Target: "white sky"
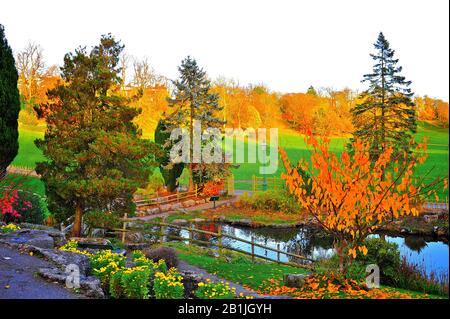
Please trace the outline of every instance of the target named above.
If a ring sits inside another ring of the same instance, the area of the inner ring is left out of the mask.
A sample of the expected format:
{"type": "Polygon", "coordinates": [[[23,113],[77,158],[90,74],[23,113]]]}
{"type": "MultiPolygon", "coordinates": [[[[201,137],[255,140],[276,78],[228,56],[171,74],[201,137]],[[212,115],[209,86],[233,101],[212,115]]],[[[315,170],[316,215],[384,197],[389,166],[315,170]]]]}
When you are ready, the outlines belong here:
{"type": "Polygon", "coordinates": [[[218,1],[210,0],[118,1],[114,0],[40,1],[2,1],[0,7],[0,21],[5,27],[9,43],[16,52],[24,47],[30,39],[43,46],[47,64],[62,64],[64,54],[81,45],[89,47],[97,43],[101,34],[111,32],[126,45],[126,51],[138,57],[147,56],[156,71],[170,78],[177,77],[177,67],[185,56],[192,55],[213,79],[220,75],[239,80],[240,84],[255,83],[264,83],[273,90],[281,92],[304,92],[310,84],[316,87],[327,86],[340,89],[346,86],[355,89],[364,88],[360,83],[362,75],[371,71],[372,61],[369,56],[379,31],[383,31],[397,54],[407,79],[413,81],[412,88],[416,93],[449,100],[449,0],[313,0],[302,1],[228,0],[218,1]]]}

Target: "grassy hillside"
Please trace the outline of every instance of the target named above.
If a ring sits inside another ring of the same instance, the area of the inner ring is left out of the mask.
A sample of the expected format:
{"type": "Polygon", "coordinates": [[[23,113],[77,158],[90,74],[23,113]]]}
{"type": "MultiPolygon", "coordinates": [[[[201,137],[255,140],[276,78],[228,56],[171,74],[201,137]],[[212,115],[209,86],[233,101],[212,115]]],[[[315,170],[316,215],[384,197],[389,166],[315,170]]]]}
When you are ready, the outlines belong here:
{"type": "MultiPolygon", "coordinates": [[[[449,154],[448,149],[449,141],[448,128],[441,128],[430,123],[426,122],[420,122],[415,140],[421,141],[425,137],[429,138],[428,145],[428,152],[429,156],[427,162],[418,169],[417,174],[423,174],[427,172],[431,169],[430,178],[438,176],[448,176],[448,166],[449,154]]],[[[44,133],[42,128],[21,127],[19,139],[20,145],[19,153],[12,165],[14,165],[34,167],[35,163],[44,159],[42,154],[33,143],[36,138],[42,138],[44,133]]],[[[285,149],[293,163],[302,157],[309,157],[309,151],[305,144],[303,136],[293,131],[284,129],[279,131],[279,146],[285,149]]],[[[251,180],[252,175],[259,175],[259,164],[251,163],[244,163],[233,171],[236,180],[251,180]]],[[[340,152],[348,141],[346,138],[334,138],[331,142],[331,149],[336,152],[340,152]]],[[[277,171],[272,176],[280,176],[283,169],[282,163],[279,163],[277,171]]],[[[250,184],[238,183],[235,188],[250,189],[250,184]]],[[[448,191],[442,191],[439,196],[443,199],[448,195],[448,191]]],[[[244,150],[238,150],[238,152],[244,152],[247,156],[246,151],[248,146],[246,142],[244,150]]],[[[28,185],[36,186],[36,181],[28,185]]],[[[38,189],[42,192],[42,188],[38,189]]]]}
{"type": "Polygon", "coordinates": [[[45,158],[40,150],[35,146],[34,141],[39,138],[44,138],[44,128],[40,127],[30,127],[20,126],[19,131],[19,152],[12,164],[18,166],[24,166],[34,168],[36,162],[43,161],[45,158]]]}

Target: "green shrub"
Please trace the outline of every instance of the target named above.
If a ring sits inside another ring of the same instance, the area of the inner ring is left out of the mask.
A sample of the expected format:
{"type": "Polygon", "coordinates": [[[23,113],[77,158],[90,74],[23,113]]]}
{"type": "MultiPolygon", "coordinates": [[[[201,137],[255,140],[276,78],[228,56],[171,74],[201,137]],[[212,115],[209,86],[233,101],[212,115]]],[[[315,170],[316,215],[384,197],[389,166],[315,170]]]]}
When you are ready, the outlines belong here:
{"type": "Polygon", "coordinates": [[[8,233],[13,232],[21,229],[20,228],[20,227],[14,224],[10,223],[11,224],[3,225],[0,224],[0,233],[8,233]]]}
{"type": "Polygon", "coordinates": [[[403,257],[400,265],[399,274],[399,279],[397,287],[410,290],[431,294],[446,296],[448,297],[449,289],[449,280],[448,273],[443,273],[439,275],[433,272],[428,275],[424,266],[419,264],[412,264],[407,261],[405,257],[403,257]]]}
{"type": "Polygon", "coordinates": [[[183,168],[181,175],[177,178],[177,182],[179,186],[183,186],[187,187],[189,184],[189,170],[187,168],[183,168]]]}
{"type": "Polygon", "coordinates": [[[126,264],[124,256],[114,253],[109,250],[102,250],[90,257],[90,262],[92,270],[93,275],[100,279],[102,286],[105,291],[109,291],[109,287],[111,275],[117,271],[124,268],[126,264]]]}
{"type": "Polygon", "coordinates": [[[121,224],[119,216],[116,215],[118,214],[98,211],[88,211],[90,212],[86,212],[83,216],[83,220],[89,227],[94,228],[107,228],[111,229],[120,227],[121,224]]]}
{"type": "Polygon", "coordinates": [[[245,193],[240,197],[239,202],[244,206],[250,207],[254,209],[270,211],[279,211],[287,213],[294,213],[299,211],[300,207],[296,200],[286,190],[282,189],[280,190],[271,190],[263,192],[256,192],[250,196],[245,193]]]}
{"type": "Polygon", "coordinates": [[[124,291],[122,281],[123,268],[113,273],[110,278],[109,288],[109,292],[111,297],[117,299],[123,298],[124,296],[124,291]]]}
{"type": "Polygon", "coordinates": [[[159,167],[157,167],[153,172],[153,173],[149,178],[148,182],[145,188],[138,189],[137,194],[143,195],[146,196],[151,196],[164,187],[165,183],[165,181],[159,167]]]}
{"type": "Polygon", "coordinates": [[[13,218],[9,215],[4,215],[5,222],[27,223],[38,224],[44,224],[44,219],[49,213],[44,199],[37,194],[32,193],[23,191],[19,191],[18,194],[17,202],[13,204],[13,208],[21,215],[17,218],[13,218]]]}
{"type": "Polygon", "coordinates": [[[200,299],[232,299],[236,297],[236,288],[230,288],[228,282],[223,282],[215,283],[208,281],[206,282],[200,282],[196,291],[195,292],[195,296],[200,299]]]}
{"type": "Polygon", "coordinates": [[[158,248],[150,249],[146,249],[144,252],[145,257],[146,257],[154,262],[158,262],[160,260],[164,260],[166,265],[170,268],[178,266],[179,262],[178,256],[177,252],[173,249],[169,247],[156,247],[158,248]]]}
{"type": "Polygon", "coordinates": [[[110,279],[110,294],[113,298],[142,299],[148,299],[150,290],[150,283],[151,277],[153,273],[153,269],[149,267],[145,266],[140,266],[136,267],[128,268],[121,269],[113,273],[110,279]]]}
{"type": "Polygon", "coordinates": [[[368,250],[367,254],[365,256],[359,252],[355,260],[365,266],[372,264],[376,264],[380,270],[380,278],[381,284],[392,286],[397,286],[399,279],[400,257],[400,253],[397,244],[388,242],[380,238],[370,238],[365,240],[364,244],[368,250]]]}
{"type": "Polygon", "coordinates": [[[155,298],[158,299],[182,299],[184,296],[184,286],[182,282],[182,277],[175,268],[170,268],[167,273],[161,272],[156,272],[153,286],[155,298]]]}
{"type": "Polygon", "coordinates": [[[151,268],[155,271],[163,272],[167,272],[168,268],[167,264],[166,263],[163,259],[161,259],[157,261],[156,262],[152,260],[147,258],[142,251],[137,250],[132,252],[131,257],[132,261],[134,262],[135,266],[146,266],[151,268]]]}
{"type": "Polygon", "coordinates": [[[353,263],[347,267],[347,270],[345,274],[345,278],[350,279],[352,279],[359,283],[361,283],[365,282],[365,280],[368,274],[366,272],[366,266],[357,261],[353,261],[353,263]]]}

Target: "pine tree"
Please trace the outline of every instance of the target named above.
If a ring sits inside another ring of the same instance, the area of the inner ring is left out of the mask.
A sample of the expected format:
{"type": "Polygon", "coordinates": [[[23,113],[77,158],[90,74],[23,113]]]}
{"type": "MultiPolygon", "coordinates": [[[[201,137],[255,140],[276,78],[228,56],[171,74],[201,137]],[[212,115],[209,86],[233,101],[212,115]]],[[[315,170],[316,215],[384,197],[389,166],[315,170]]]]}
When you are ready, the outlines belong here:
{"type": "Polygon", "coordinates": [[[37,164],[36,171],[41,175],[46,187],[46,193],[50,210],[55,214],[58,221],[63,221],[70,216],[74,216],[73,236],[79,236],[81,232],[81,224],[83,213],[90,211],[119,214],[134,212],[133,194],[139,188],[144,188],[156,166],[155,153],[157,149],[154,143],[141,139],[141,132],[132,121],[141,111],[129,106],[130,99],[120,95],[120,77],[119,56],[124,47],[109,34],[101,38],[100,44],[87,53],[85,48],[79,48],[73,53],[66,54],[62,71],[62,77],[65,83],[57,86],[48,92],[49,102],[36,108],[38,115],[46,120],[47,126],[44,140],[37,140],[36,145],[41,149],[48,160],[37,164]]]}
{"type": "MultiPolygon", "coordinates": [[[[175,190],[178,185],[177,180],[181,175],[185,165],[185,163],[177,163],[175,164],[170,162],[168,153],[172,143],[170,140],[170,133],[168,132],[166,123],[161,119],[158,124],[155,130],[155,134],[154,139],[155,143],[159,145],[164,152],[164,155],[159,159],[159,163],[160,170],[164,179],[165,185],[167,186],[167,190],[171,192],[175,190]]],[[[175,143],[178,141],[174,141],[175,143]]]]}
{"type": "Polygon", "coordinates": [[[168,127],[176,127],[185,128],[189,129],[190,145],[189,182],[189,191],[194,190],[193,171],[194,166],[193,161],[193,137],[194,139],[193,124],[194,120],[200,121],[203,129],[207,127],[220,128],[225,122],[218,117],[217,112],[223,108],[219,106],[219,97],[216,93],[211,93],[211,84],[204,70],[199,67],[194,59],[189,56],[182,61],[179,68],[180,78],[173,82],[174,86],[173,98],[168,98],[169,107],[175,107],[175,111],[167,118],[168,127]]]}
{"type": "Polygon", "coordinates": [[[18,74],[11,48],[9,46],[4,31],[4,27],[0,23],[0,180],[5,176],[7,168],[16,156],[19,148],[18,139],[18,117],[20,110],[20,99],[17,85],[18,79],[18,74]]]}
{"type": "Polygon", "coordinates": [[[317,97],[318,96],[317,92],[313,86],[310,86],[307,91],[307,94],[312,95],[317,97]]]}
{"type": "Polygon", "coordinates": [[[375,62],[372,73],[364,75],[363,83],[368,83],[370,87],[359,96],[362,103],[358,104],[351,110],[353,117],[353,121],[355,128],[354,137],[370,143],[370,150],[371,158],[374,162],[384,150],[388,144],[394,147],[395,151],[395,158],[399,158],[405,154],[410,154],[411,142],[412,135],[416,132],[416,117],[415,106],[412,100],[413,94],[409,88],[411,81],[406,81],[405,77],[401,75],[402,67],[397,65],[399,60],[394,57],[395,50],[391,49],[389,43],[381,32],[375,44],[376,53],[370,55],[375,62]]]}

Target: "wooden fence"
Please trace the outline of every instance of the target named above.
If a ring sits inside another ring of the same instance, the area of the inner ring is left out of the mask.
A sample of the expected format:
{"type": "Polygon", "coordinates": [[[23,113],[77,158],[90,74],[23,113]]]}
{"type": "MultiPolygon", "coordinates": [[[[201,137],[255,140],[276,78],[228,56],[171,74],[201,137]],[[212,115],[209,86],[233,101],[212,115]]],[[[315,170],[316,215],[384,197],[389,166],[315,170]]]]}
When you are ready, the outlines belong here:
{"type": "Polygon", "coordinates": [[[296,259],[311,262],[315,261],[309,258],[288,252],[282,251],[279,244],[274,248],[255,242],[255,239],[252,235],[251,240],[243,239],[232,235],[223,233],[220,225],[218,225],[218,233],[195,228],[193,222],[188,226],[177,225],[168,223],[136,220],[127,219],[126,216],[123,220],[123,227],[119,229],[113,229],[113,232],[121,234],[122,243],[126,243],[126,233],[130,232],[131,233],[138,232],[151,235],[156,236],[158,242],[162,243],[168,240],[173,239],[183,241],[187,241],[189,245],[198,244],[204,245],[208,247],[216,247],[220,256],[225,250],[233,251],[247,255],[251,257],[253,262],[257,259],[263,259],[265,260],[295,267],[306,268],[312,268],[312,265],[281,261],[281,255],[292,257],[296,259]],[[250,245],[250,251],[246,251],[238,248],[228,246],[223,244],[223,238],[228,238],[238,242],[250,245]],[[128,227],[128,223],[136,223],[144,225],[157,226],[159,230],[157,231],[152,231],[139,228],[132,228],[128,227]],[[276,253],[276,259],[255,253],[255,246],[276,253]],[[193,238],[195,233],[207,235],[217,238],[217,243],[197,239],[193,238]],[[179,236],[166,232],[169,228],[188,231],[188,237],[179,236]]]}
{"type": "Polygon", "coordinates": [[[156,206],[174,203],[174,202],[178,202],[190,199],[197,198],[200,193],[200,191],[197,186],[196,186],[194,191],[182,192],[178,192],[175,194],[159,197],[140,199],[135,201],[137,208],[140,208],[148,206],[156,206]]]}

